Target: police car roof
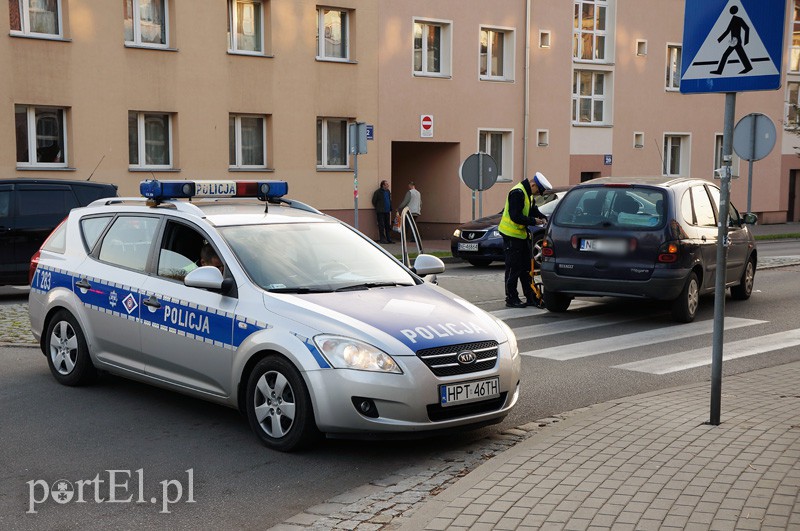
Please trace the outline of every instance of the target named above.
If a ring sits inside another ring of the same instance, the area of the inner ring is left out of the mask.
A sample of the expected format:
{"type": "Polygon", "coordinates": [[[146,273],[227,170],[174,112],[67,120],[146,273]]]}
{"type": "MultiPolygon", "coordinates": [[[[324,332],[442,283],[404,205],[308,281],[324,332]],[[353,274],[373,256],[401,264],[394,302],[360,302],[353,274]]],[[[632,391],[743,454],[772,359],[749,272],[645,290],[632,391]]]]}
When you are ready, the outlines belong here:
{"type": "Polygon", "coordinates": [[[331,218],[323,215],[278,204],[269,204],[267,213],[263,202],[242,200],[236,201],[229,200],[211,201],[200,200],[192,203],[204,212],[206,220],[216,226],[228,226],[237,225],[260,224],[305,223],[336,222],[331,218]]]}

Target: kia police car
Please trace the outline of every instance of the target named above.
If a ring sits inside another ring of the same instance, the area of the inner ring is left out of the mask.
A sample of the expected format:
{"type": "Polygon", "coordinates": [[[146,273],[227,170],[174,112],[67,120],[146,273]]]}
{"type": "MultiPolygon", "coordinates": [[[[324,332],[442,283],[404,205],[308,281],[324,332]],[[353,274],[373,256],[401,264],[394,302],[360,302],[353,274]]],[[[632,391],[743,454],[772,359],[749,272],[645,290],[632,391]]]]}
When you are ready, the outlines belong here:
{"type": "Polygon", "coordinates": [[[514,334],[502,321],[421,278],[445,270],[439,258],[421,254],[409,269],[357,230],[300,202],[284,199],[289,185],[281,181],[148,181],[141,182],[142,198],[103,199],[73,210],[32,259],[29,309],[32,328],[56,380],[65,385],[87,384],[102,370],[241,409],[260,440],[271,448],[287,451],[310,444],[321,433],[336,437],[366,434],[430,433],[438,430],[500,422],[518,402],[520,359],[514,334]]]}

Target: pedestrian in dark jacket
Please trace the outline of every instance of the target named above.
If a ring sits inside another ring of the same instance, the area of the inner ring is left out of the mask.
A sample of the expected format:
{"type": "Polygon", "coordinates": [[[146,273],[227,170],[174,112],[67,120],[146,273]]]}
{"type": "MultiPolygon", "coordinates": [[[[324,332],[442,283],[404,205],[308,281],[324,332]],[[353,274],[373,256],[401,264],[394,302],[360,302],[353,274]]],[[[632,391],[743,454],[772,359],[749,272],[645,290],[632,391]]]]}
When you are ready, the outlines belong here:
{"type": "Polygon", "coordinates": [[[372,198],[372,203],[376,212],[378,226],[379,238],[379,243],[393,243],[391,236],[392,229],[391,222],[391,215],[392,211],[391,202],[391,193],[388,181],[384,180],[380,182],[380,188],[375,191],[372,198]]]}

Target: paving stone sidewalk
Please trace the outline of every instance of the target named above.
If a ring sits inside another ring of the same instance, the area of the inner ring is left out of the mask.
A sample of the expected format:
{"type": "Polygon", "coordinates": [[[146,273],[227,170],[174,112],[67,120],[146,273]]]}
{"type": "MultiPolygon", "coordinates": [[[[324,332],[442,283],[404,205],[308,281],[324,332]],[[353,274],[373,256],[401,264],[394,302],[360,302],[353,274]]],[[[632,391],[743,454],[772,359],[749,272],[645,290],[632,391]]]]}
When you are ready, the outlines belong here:
{"type": "Polygon", "coordinates": [[[484,464],[436,497],[431,498],[409,518],[390,527],[403,530],[486,529],[719,529],[800,529],[800,361],[723,379],[722,417],[720,426],[705,425],[709,417],[709,383],[694,384],[672,390],[631,397],[599,405],[543,431],[484,464]]]}

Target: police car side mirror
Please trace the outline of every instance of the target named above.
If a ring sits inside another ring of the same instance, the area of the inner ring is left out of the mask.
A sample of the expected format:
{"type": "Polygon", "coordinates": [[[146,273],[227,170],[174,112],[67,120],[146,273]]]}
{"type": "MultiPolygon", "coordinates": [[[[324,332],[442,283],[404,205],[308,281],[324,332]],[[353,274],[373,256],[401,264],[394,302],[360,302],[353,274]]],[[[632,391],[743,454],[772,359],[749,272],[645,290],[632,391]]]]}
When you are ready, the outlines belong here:
{"type": "Polygon", "coordinates": [[[421,254],[415,259],[412,270],[413,272],[420,276],[426,276],[426,275],[443,273],[445,269],[444,263],[437,257],[425,254],[421,254]]]}
{"type": "Polygon", "coordinates": [[[188,273],[184,278],[184,284],[189,287],[193,287],[218,291],[223,289],[224,280],[222,274],[219,269],[213,266],[203,266],[195,269],[188,273]]]}

